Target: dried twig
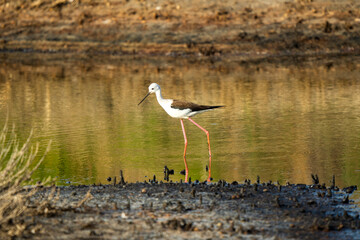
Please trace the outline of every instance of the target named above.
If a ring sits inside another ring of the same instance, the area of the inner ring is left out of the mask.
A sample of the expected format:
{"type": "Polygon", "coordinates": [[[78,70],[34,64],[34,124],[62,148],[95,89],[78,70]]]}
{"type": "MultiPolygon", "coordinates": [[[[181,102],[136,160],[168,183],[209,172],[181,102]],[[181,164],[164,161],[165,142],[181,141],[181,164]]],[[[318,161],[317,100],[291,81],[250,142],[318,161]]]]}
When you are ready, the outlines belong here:
{"type": "Polygon", "coordinates": [[[84,198],[80,201],[79,202],[76,206],[76,208],[78,208],[82,206],[86,201],[93,198],[93,195],[91,193],[91,188],[90,188],[84,198]]]}

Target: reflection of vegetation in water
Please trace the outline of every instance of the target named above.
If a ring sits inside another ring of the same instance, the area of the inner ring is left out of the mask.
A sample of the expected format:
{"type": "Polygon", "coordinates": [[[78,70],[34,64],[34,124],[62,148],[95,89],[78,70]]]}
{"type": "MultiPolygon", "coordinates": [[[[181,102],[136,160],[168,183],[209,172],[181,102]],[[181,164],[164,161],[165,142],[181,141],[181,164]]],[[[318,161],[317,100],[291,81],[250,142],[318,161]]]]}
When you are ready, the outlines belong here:
{"type": "MultiPolygon", "coordinates": [[[[29,183],[31,176],[44,160],[45,155],[50,149],[50,141],[44,155],[38,161],[36,158],[39,148],[38,143],[35,147],[31,147],[30,138],[31,140],[31,133],[30,136],[23,145],[21,145],[13,129],[8,139],[7,135],[8,131],[6,125],[0,134],[0,224],[4,224],[29,210],[25,202],[36,192],[35,188],[28,192],[28,191],[23,192],[22,186],[29,183]]],[[[51,180],[49,178],[42,183],[47,183],[51,180]]]]}
{"type": "MultiPolygon", "coordinates": [[[[164,165],[174,169],[176,173],[183,169],[183,138],[179,120],[170,118],[158,104],[153,95],[142,107],[136,105],[147,90],[149,82],[158,82],[162,87],[164,97],[182,99],[205,104],[224,104],[226,108],[196,116],[196,121],[210,131],[213,156],[212,174],[215,179],[242,180],[246,178],[255,179],[258,174],[263,181],[272,180],[311,183],[310,173],[317,173],[322,181],[326,182],[335,174],[339,184],[358,184],[360,179],[353,169],[360,169],[358,160],[359,155],[360,84],[357,79],[359,72],[355,62],[334,62],[331,66],[318,62],[304,62],[294,65],[264,63],[254,64],[239,64],[235,62],[198,62],[150,60],[127,60],[102,61],[101,63],[81,62],[72,63],[62,62],[42,63],[38,65],[12,64],[3,63],[0,67],[1,91],[0,109],[3,113],[7,105],[11,105],[10,118],[15,119],[19,134],[33,126],[39,140],[44,143],[50,138],[54,140],[49,157],[34,175],[37,180],[47,175],[58,176],[62,184],[68,180],[81,183],[104,182],[107,177],[119,176],[119,170],[123,169],[127,181],[141,181],[155,174],[161,176],[164,165]]],[[[208,163],[206,138],[203,132],[186,121],[185,126],[188,136],[188,162],[192,179],[206,180],[205,167],[208,163]]],[[[173,179],[179,179],[181,175],[175,175],[173,179]]]]}

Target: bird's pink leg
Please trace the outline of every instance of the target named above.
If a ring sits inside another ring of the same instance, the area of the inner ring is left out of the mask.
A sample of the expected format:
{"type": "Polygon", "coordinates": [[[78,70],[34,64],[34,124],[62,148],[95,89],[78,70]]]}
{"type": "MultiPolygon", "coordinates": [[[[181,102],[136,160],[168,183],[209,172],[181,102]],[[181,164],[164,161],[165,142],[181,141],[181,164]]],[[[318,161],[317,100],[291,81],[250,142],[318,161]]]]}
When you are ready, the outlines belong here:
{"type": "Polygon", "coordinates": [[[209,132],[198,124],[193,120],[189,117],[188,120],[190,121],[203,131],[206,133],[207,137],[208,144],[209,156],[209,175],[207,181],[210,182],[211,180],[211,152],[210,143],[209,132]]]}
{"type": "Polygon", "coordinates": [[[183,133],[184,137],[185,144],[183,157],[184,159],[185,169],[186,167],[185,172],[186,170],[185,177],[185,181],[187,184],[188,180],[188,168],[186,160],[186,156],[187,144],[187,139],[184,126],[183,119],[180,119],[183,133]]]}

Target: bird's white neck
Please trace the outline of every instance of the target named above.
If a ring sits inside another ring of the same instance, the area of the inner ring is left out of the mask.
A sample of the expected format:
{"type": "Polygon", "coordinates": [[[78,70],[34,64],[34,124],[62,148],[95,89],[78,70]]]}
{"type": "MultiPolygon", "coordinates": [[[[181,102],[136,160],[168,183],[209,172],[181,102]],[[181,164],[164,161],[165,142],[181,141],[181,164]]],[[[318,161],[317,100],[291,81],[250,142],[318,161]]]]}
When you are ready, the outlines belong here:
{"type": "Polygon", "coordinates": [[[157,99],[159,103],[163,100],[164,100],[161,93],[161,90],[159,90],[155,92],[157,99]]]}

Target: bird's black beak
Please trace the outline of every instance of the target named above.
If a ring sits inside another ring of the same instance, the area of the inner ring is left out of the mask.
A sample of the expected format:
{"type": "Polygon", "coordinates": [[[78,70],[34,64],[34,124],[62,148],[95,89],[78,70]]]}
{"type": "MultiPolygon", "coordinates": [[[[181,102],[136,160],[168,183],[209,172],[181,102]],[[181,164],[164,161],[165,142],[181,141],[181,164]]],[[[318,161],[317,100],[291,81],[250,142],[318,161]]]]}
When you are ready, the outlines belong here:
{"type": "Polygon", "coordinates": [[[146,96],[142,99],[138,105],[139,105],[152,93],[148,92],[146,96]]]}

